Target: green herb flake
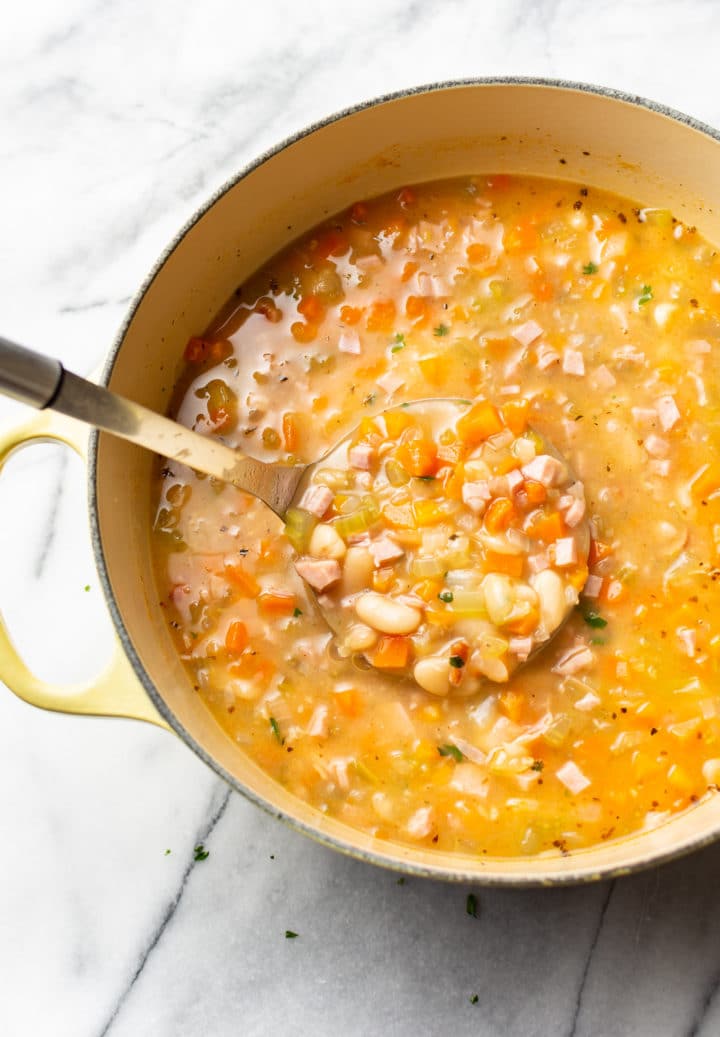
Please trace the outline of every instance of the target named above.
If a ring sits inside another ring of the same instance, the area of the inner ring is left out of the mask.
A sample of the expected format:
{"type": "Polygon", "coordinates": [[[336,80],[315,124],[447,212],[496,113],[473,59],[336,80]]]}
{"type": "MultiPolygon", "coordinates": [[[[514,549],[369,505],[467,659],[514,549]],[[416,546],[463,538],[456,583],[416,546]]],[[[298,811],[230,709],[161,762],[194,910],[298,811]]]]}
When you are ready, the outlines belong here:
{"type": "Polygon", "coordinates": [[[425,475],[421,476],[417,476],[418,479],[425,482],[430,482],[435,481],[436,476],[432,475],[425,475]]]}
{"type": "Polygon", "coordinates": [[[445,757],[451,756],[458,762],[462,762],[464,756],[461,750],[456,746],[452,744],[438,745],[438,752],[440,756],[445,757]]]}
{"type": "Polygon", "coordinates": [[[272,732],[280,745],[284,745],[284,739],[281,734],[277,720],[271,716],[269,719],[269,721],[272,732]]]}
{"type": "Polygon", "coordinates": [[[534,760],[532,764],[530,769],[535,772],[542,772],[544,768],[544,762],[541,760],[534,760]]]}
{"type": "Polygon", "coordinates": [[[396,880],[396,884],[399,885],[404,885],[406,880],[404,876],[402,876],[396,880]]]}
{"type": "Polygon", "coordinates": [[[293,616],[294,618],[298,618],[303,615],[302,611],[299,607],[295,607],[293,611],[293,616]]]}
{"type": "Polygon", "coordinates": [[[443,337],[449,334],[449,328],[444,324],[442,323],[433,329],[433,333],[435,337],[443,337]]]}
{"type": "Polygon", "coordinates": [[[195,847],[194,852],[194,861],[201,861],[205,860],[209,856],[209,852],[205,849],[203,844],[200,844],[195,847]]]}
{"type": "Polygon", "coordinates": [[[590,644],[599,646],[603,645],[607,643],[605,638],[599,637],[594,637],[590,639],[590,644]]]}
{"type": "Polygon", "coordinates": [[[595,629],[601,629],[607,627],[607,621],[598,613],[594,611],[589,611],[583,614],[583,618],[586,624],[595,629]]]}
{"type": "Polygon", "coordinates": [[[285,938],[288,939],[293,939],[298,938],[299,934],[289,929],[285,931],[285,938]]]}
{"type": "Polygon", "coordinates": [[[466,913],[472,917],[477,918],[478,916],[478,904],[476,895],[472,893],[467,895],[466,904],[466,913]]]}
{"type": "Polygon", "coordinates": [[[479,1000],[479,996],[477,994],[473,994],[469,999],[469,1001],[472,1005],[477,1004],[479,1000]]]}
{"type": "Polygon", "coordinates": [[[404,334],[399,333],[395,335],[394,343],[391,347],[391,353],[396,353],[400,351],[404,348],[406,344],[404,334]]]}
{"type": "Polygon", "coordinates": [[[438,598],[443,602],[447,604],[452,603],[454,599],[454,595],[453,592],[446,590],[447,591],[442,591],[438,594],[438,598]]]}
{"type": "Polygon", "coordinates": [[[166,849],[164,852],[165,857],[166,856],[171,854],[171,850],[170,849],[166,849]]]}
{"type": "Polygon", "coordinates": [[[582,269],[583,274],[587,276],[593,275],[598,272],[599,267],[591,261],[584,265],[582,269]]]}
{"type": "Polygon", "coordinates": [[[90,590],[91,589],[89,584],[86,584],[83,589],[85,593],[86,592],[89,592],[90,590]]]}
{"type": "Polygon", "coordinates": [[[451,667],[458,669],[462,668],[465,664],[465,660],[460,656],[455,655],[451,655],[449,659],[449,663],[451,667]]]}
{"type": "Polygon", "coordinates": [[[652,286],[648,285],[643,285],[641,290],[641,294],[638,300],[638,304],[642,306],[653,300],[653,291],[652,286]]]}

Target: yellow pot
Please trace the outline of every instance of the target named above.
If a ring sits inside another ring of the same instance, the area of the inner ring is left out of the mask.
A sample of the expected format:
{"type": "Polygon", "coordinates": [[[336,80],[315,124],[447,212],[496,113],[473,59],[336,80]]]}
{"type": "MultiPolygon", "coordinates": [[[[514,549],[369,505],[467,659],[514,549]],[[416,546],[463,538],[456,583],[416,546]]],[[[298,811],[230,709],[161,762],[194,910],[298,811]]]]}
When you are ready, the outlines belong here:
{"type": "MultiPolygon", "coordinates": [[[[720,137],[716,131],[657,105],[612,91],[558,82],[503,79],[442,84],[394,95],[338,115],[284,143],[246,168],[202,208],[179,234],[139,292],[106,365],[102,381],[112,389],[164,412],[186,340],[206,325],[240,282],[295,236],[354,201],[410,183],[477,172],[511,172],[565,178],[609,190],[651,206],[667,208],[712,240],[720,240],[720,137]]],[[[435,852],[376,840],[327,817],[290,795],[257,767],[216,723],[193,689],[170,639],[153,580],[150,547],[152,458],[146,452],[104,435],[92,435],[88,462],[90,515],[97,566],[120,642],[110,669],[88,688],[55,688],[32,676],[0,625],[0,678],[22,698],[44,708],[68,712],[137,717],[171,728],[228,783],[279,818],[328,845],[377,864],[436,878],[510,885],[569,883],[620,874],[682,854],[719,837],[720,797],[714,797],[651,831],[561,857],[504,859],[435,852]]],[[[83,451],[84,433],[70,421],[43,413],[35,422],[8,435],[0,445],[0,464],[17,445],[44,438],[57,438],[83,451]]]]}

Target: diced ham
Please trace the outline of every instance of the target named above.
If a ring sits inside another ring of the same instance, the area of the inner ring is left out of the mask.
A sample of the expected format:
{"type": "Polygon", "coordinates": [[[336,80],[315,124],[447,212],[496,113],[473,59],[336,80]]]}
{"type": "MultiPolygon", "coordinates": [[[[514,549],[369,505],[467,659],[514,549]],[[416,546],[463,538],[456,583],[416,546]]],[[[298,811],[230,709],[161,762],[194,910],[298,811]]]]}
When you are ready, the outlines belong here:
{"type": "Polygon", "coordinates": [[[555,350],[548,346],[542,345],[537,348],[537,366],[539,370],[545,370],[555,364],[560,362],[560,354],[555,350]]]}
{"type": "Polygon", "coordinates": [[[571,501],[564,511],[564,519],[567,526],[571,528],[575,527],[581,522],[585,515],[586,509],[586,505],[584,499],[579,499],[572,496],[571,501]]]}
{"type": "Polygon", "coordinates": [[[509,651],[517,656],[520,661],[524,661],[528,658],[533,647],[533,637],[511,637],[509,641],[509,651]]]}
{"type": "Polygon", "coordinates": [[[631,412],[634,423],[641,428],[653,427],[657,424],[658,418],[658,413],[654,408],[642,407],[632,407],[631,412]]]}
{"type": "Polygon", "coordinates": [[[592,692],[590,692],[574,703],[576,709],[587,713],[601,704],[601,700],[597,695],[592,692]]]}
{"type": "Polygon", "coordinates": [[[617,381],[615,377],[606,365],[602,364],[597,367],[592,374],[591,379],[591,383],[593,387],[602,390],[606,390],[615,386],[617,381]]]}
{"type": "Polygon", "coordinates": [[[341,570],[338,560],[319,560],[302,558],[295,562],[296,571],[301,578],[317,591],[321,592],[339,580],[341,575],[341,570]]]}
{"type": "Polygon", "coordinates": [[[578,794],[590,785],[590,781],[577,766],[574,762],[568,761],[555,772],[558,779],[571,793],[578,794]]]}
{"type": "Polygon", "coordinates": [[[565,476],[565,467],[557,458],[546,454],[540,454],[522,468],[522,473],[525,478],[537,481],[548,487],[552,486],[565,476]]]}
{"type": "Polygon", "coordinates": [[[341,352],[354,355],[360,355],[361,351],[361,346],[358,334],[354,331],[343,331],[340,335],[338,343],[338,350],[341,352]]]}
{"type": "Polygon", "coordinates": [[[318,484],[314,484],[307,488],[300,501],[300,507],[321,519],[324,516],[333,500],[334,496],[333,492],[328,487],[318,484]]]}
{"type": "Polygon", "coordinates": [[[512,469],[505,477],[509,492],[512,493],[524,483],[524,479],[519,469],[512,469]]]}
{"type": "Polygon", "coordinates": [[[555,543],[555,563],[559,568],[576,564],[577,560],[577,555],[575,539],[570,536],[565,538],[559,538],[555,543]]]}
{"type": "Polygon", "coordinates": [[[482,513],[491,497],[488,481],[477,481],[475,482],[465,482],[462,487],[462,498],[464,503],[474,512],[478,514],[482,513]]]}
{"type": "Polygon", "coordinates": [[[644,445],[647,453],[656,458],[665,458],[669,454],[670,448],[670,443],[665,439],[652,433],[645,438],[644,445]]]}
{"type": "Polygon", "coordinates": [[[521,325],[511,330],[511,334],[519,343],[525,347],[529,345],[542,335],[544,330],[535,320],[529,320],[521,325]]]}
{"type": "Polygon", "coordinates": [[[657,400],[656,407],[662,429],[666,432],[672,429],[680,419],[681,415],[674,398],[670,395],[666,395],[661,397],[657,400]]]}
{"type": "Polygon", "coordinates": [[[386,563],[395,561],[403,557],[405,552],[401,546],[386,536],[382,536],[369,544],[369,549],[376,567],[380,567],[386,563]]]}
{"type": "Polygon", "coordinates": [[[556,665],[552,668],[552,672],[560,674],[565,676],[573,674],[589,667],[594,661],[594,656],[590,649],[584,645],[572,648],[562,656],[556,665]]]}
{"type": "Polygon", "coordinates": [[[602,589],[603,581],[603,577],[593,574],[588,576],[588,577],[582,592],[585,597],[592,599],[596,599],[599,595],[602,589]]]}
{"type": "Polygon", "coordinates": [[[550,561],[548,555],[544,552],[528,556],[527,560],[528,568],[531,573],[538,573],[550,567],[550,561]]]}
{"type": "Polygon", "coordinates": [[[563,351],[562,368],[565,373],[577,376],[585,376],[585,367],[583,354],[580,351],[567,348],[563,351]]]}
{"type": "Polygon", "coordinates": [[[374,448],[370,445],[366,443],[358,443],[351,447],[348,452],[348,460],[350,465],[355,468],[368,471],[370,470],[375,454],[374,448]]]}

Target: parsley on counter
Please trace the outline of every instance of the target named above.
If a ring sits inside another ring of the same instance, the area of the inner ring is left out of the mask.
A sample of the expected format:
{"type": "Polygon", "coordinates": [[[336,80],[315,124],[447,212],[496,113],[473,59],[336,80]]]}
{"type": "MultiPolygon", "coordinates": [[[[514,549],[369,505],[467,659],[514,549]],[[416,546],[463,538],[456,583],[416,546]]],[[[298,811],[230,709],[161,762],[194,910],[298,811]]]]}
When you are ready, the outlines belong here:
{"type": "Polygon", "coordinates": [[[478,916],[478,905],[477,898],[474,893],[467,894],[466,905],[466,913],[472,917],[477,918],[478,916]]]}
{"type": "Polygon", "coordinates": [[[206,859],[209,855],[209,851],[205,850],[204,845],[200,844],[195,847],[194,852],[194,861],[202,861],[206,859]]]}

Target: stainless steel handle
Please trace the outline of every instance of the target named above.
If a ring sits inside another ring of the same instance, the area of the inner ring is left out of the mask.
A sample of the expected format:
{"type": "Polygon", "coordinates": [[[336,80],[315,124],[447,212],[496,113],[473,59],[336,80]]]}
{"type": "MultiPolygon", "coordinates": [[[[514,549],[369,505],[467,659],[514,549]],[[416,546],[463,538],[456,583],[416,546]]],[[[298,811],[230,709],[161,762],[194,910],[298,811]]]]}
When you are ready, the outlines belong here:
{"type": "Polygon", "coordinates": [[[47,407],[55,396],[63,377],[63,368],[59,361],[27,349],[0,336],[0,390],[12,398],[40,409],[47,407]]]}
{"type": "Polygon", "coordinates": [[[271,465],[245,456],[213,437],[201,435],[145,407],[64,370],[59,362],[0,337],[0,391],[39,409],[46,407],[86,423],[212,476],[231,483],[263,500],[272,510],[282,517],[290,504],[304,471],[304,466],[271,465]]]}

